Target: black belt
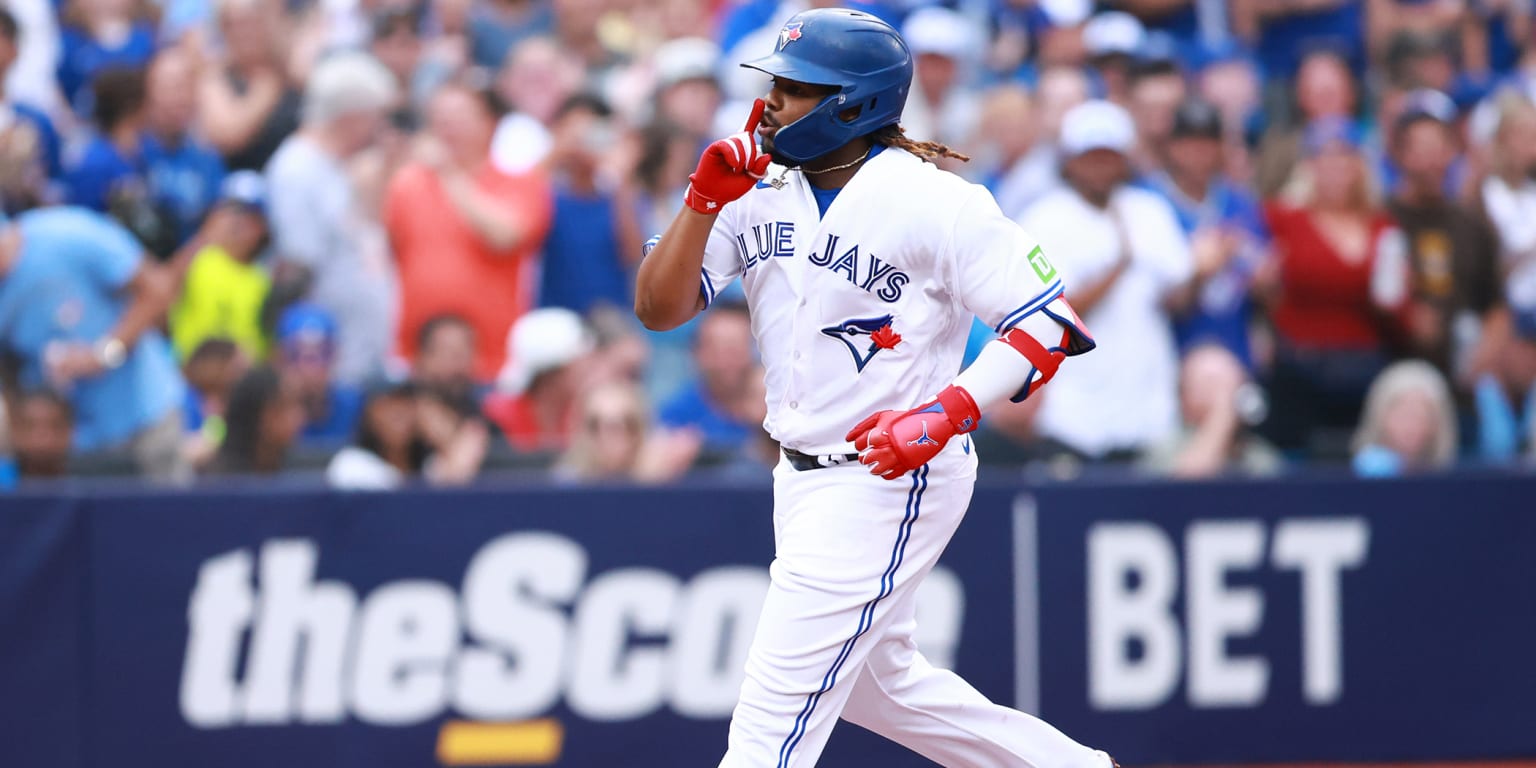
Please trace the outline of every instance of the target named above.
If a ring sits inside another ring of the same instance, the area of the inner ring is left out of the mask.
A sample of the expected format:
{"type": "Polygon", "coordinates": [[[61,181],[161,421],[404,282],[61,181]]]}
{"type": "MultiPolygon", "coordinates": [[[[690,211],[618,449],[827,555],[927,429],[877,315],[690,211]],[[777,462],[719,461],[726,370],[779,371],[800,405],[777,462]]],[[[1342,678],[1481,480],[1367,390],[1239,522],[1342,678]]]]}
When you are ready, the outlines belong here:
{"type": "Polygon", "coordinates": [[[791,449],[783,448],[783,453],[793,468],[798,471],[807,471],[857,462],[859,457],[858,453],[844,454],[816,455],[808,454],[791,449]]]}

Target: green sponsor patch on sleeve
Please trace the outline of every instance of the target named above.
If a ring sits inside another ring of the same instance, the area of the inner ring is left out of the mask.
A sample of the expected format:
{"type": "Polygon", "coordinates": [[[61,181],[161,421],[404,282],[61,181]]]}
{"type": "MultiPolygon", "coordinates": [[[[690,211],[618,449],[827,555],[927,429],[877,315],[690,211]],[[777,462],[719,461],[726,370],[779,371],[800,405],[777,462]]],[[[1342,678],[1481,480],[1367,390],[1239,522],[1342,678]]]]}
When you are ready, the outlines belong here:
{"type": "Polygon", "coordinates": [[[1041,247],[1037,245],[1029,254],[1027,258],[1031,266],[1042,282],[1049,283],[1055,279],[1057,273],[1054,267],[1045,256],[1041,247]]]}

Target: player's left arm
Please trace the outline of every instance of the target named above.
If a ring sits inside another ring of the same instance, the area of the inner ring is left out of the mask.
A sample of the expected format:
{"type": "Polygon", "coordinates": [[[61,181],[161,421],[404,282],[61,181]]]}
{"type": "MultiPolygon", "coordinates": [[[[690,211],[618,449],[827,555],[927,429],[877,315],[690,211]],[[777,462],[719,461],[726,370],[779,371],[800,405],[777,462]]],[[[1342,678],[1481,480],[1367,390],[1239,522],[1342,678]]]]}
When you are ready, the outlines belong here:
{"type": "Polygon", "coordinates": [[[988,193],[977,190],[963,210],[939,258],[951,295],[998,332],[1000,337],[984,346],[977,359],[929,402],[908,411],[883,411],[871,415],[854,427],[847,435],[872,473],[892,480],[930,461],[954,436],[971,432],[980,424],[982,410],[1005,400],[1021,401],[1044,386],[1055,374],[1065,358],[1092,350],[1095,344],[1081,320],[1064,297],[1064,280],[1042,250],[1017,224],[1003,216],[988,193]]]}

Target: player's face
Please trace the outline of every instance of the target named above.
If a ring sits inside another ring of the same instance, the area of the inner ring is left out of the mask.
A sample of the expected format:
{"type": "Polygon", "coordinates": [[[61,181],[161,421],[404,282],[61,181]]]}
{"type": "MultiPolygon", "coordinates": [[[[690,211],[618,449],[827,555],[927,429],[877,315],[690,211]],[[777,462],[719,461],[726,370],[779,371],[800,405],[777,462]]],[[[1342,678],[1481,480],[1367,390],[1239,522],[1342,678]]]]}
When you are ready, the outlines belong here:
{"type": "Polygon", "coordinates": [[[774,78],[771,89],[765,98],[765,110],[758,132],[762,149],[780,163],[785,164],[786,160],[775,155],[773,141],[774,134],[781,128],[792,123],[809,113],[828,96],[836,92],[836,87],[804,83],[783,78],[774,78]]]}

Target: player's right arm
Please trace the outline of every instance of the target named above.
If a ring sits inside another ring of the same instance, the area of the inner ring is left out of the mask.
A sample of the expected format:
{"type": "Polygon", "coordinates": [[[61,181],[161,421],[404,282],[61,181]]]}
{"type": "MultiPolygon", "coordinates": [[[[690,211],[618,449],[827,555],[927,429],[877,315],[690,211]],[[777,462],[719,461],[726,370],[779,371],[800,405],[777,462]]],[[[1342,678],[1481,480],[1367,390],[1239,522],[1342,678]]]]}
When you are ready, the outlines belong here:
{"type": "Polygon", "coordinates": [[[723,207],[744,195],[765,173],[771,159],[758,148],[756,133],[764,108],[763,100],[756,100],[744,131],[712,143],[704,152],[690,180],[683,207],[667,230],[639,266],[636,283],[635,313],[643,324],[650,330],[669,330],[685,323],[707,306],[710,288],[701,285],[704,275],[704,257],[709,240],[723,207]]]}
{"type": "Polygon", "coordinates": [[[639,267],[636,282],[635,313],[645,327],[654,331],[670,330],[684,324],[705,308],[705,300],[699,284],[706,244],[719,213],[702,214],[684,206],[639,267]]]}

